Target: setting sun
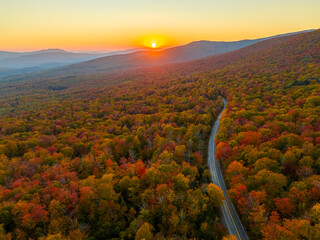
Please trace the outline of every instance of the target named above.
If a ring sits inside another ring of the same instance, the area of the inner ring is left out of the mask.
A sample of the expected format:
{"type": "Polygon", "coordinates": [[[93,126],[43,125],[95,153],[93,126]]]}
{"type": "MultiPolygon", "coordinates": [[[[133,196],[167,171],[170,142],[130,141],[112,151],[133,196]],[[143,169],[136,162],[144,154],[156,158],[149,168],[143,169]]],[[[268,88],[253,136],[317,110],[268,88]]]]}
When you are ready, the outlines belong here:
{"type": "Polygon", "coordinates": [[[178,43],[175,40],[167,36],[162,34],[157,34],[151,33],[149,34],[143,35],[136,39],[134,42],[135,45],[151,49],[160,49],[167,48],[173,46],[174,46],[178,43]]]}

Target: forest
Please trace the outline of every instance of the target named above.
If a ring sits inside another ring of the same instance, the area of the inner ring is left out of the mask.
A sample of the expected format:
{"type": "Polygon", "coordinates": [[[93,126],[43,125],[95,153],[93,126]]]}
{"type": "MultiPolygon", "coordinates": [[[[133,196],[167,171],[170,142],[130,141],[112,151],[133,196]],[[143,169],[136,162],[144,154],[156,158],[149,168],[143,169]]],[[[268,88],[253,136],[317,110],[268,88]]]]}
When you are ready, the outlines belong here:
{"type": "Polygon", "coordinates": [[[223,192],[212,183],[207,164],[207,146],[212,126],[223,106],[221,95],[229,101],[222,116],[218,134],[216,138],[217,149],[216,156],[220,161],[229,193],[250,239],[320,239],[320,30],[299,35],[268,40],[230,53],[187,63],[94,76],[72,76],[61,79],[44,79],[1,84],[0,111],[0,239],[74,240],[79,239],[232,239],[222,222],[219,208],[223,200],[223,192]]]}

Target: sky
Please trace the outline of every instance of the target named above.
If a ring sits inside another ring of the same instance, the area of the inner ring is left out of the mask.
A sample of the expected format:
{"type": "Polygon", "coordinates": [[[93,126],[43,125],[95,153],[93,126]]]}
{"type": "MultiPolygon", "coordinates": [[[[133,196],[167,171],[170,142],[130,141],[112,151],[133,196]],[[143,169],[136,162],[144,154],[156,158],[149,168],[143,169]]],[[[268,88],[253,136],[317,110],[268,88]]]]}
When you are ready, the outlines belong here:
{"type": "Polygon", "coordinates": [[[143,47],[150,47],[152,42],[156,42],[158,47],[169,47],[199,40],[228,41],[259,38],[279,34],[309,29],[318,29],[320,25],[320,0],[314,0],[187,0],[39,0],[0,0],[0,50],[13,51],[27,51],[52,48],[57,48],[75,51],[98,51],[113,50],[143,47]]]}

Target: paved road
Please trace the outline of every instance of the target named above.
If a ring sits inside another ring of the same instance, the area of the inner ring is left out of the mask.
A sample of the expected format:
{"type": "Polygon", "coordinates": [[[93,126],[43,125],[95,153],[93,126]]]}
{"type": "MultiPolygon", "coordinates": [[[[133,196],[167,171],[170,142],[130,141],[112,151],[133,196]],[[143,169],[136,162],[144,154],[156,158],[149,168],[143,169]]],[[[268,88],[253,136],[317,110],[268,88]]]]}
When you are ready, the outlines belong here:
{"type": "Polygon", "coordinates": [[[219,162],[215,157],[216,145],[214,141],[216,135],[219,127],[219,123],[221,115],[226,106],[227,102],[223,97],[224,107],[219,115],[213,127],[209,142],[208,151],[208,163],[212,177],[213,183],[219,186],[222,190],[224,194],[225,199],[221,207],[222,215],[224,221],[229,231],[229,233],[235,235],[240,240],[247,240],[248,237],[241,222],[233,205],[229,200],[227,193],[227,191],[223,177],[220,167],[219,162]]]}

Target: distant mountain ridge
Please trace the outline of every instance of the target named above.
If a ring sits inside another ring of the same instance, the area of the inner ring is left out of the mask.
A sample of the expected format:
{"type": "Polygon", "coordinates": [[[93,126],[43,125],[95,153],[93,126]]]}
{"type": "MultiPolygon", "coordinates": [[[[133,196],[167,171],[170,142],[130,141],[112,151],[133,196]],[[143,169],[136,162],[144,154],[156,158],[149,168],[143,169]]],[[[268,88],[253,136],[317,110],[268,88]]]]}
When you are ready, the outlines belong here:
{"type": "Polygon", "coordinates": [[[41,50],[30,52],[30,54],[43,53],[49,53],[53,52],[57,53],[58,52],[62,52],[67,53],[68,51],[61,49],[44,49],[42,50],[41,50]]]}
{"type": "Polygon", "coordinates": [[[31,52],[16,52],[0,51],[0,69],[7,69],[0,71],[0,77],[9,76],[9,75],[30,73],[53,68],[59,67],[93,59],[105,56],[124,54],[136,51],[132,49],[121,51],[102,53],[79,53],[71,52],[60,49],[48,49],[44,50],[40,50],[31,52]]]}
{"type": "Polygon", "coordinates": [[[307,30],[305,31],[278,35],[270,37],[251,40],[243,40],[231,42],[200,41],[192,42],[188,44],[176,47],[165,49],[161,51],[139,51],[128,54],[120,55],[108,56],[91,60],[84,62],[59,68],[48,72],[48,76],[58,76],[93,73],[97,72],[98,73],[111,71],[124,70],[157,66],[194,60],[225,53],[237,50],[248,46],[268,39],[299,34],[313,30],[307,30]]]}
{"type": "MultiPolygon", "coordinates": [[[[120,52],[102,56],[98,54],[78,53],[73,53],[58,49],[41,50],[33,53],[24,53],[20,56],[7,59],[1,61],[1,54],[8,55],[8,52],[0,52],[0,68],[7,69],[12,65],[20,66],[21,70],[17,71],[13,69],[10,71],[0,71],[0,78],[6,77],[10,75],[22,73],[27,75],[23,79],[30,78],[60,77],[58,76],[98,73],[121,70],[125,70],[157,66],[194,60],[225,53],[237,50],[248,46],[268,39],[308,32],[314,30],[307,30],[298,32],[284,34],[263,38],[251,40],[244,40],[228,42],[220,41],[197,41],[184,45],[166,49],[153,51],[149,50],[120,52]],[[49,68],[56,68],[51,70],[49,68]],[[35,73],[41,71],[41,73],[35,73]],[[47,68],[48,70],[44,72],[47,68]]],[[[7,80],[14,80],[21,79],[21,76],[8,77],[7,80]]]]}
{"type": "MultiPolygon", "coordinates": [[[[21,94],[33,92],[41,92],[51,88],[54,91],[62,91],[61,94],[67,94],[63,91],[70,91],[81,92],[90,89],[95,89],[98,91],[109,84],[118,83],[131,79],[135,79],[139,80],[144,74],[148,74],[151,82],[159,74],[171,74],[175,73],[184,75],[190,77],[190,73],[208,72],[218,70],[222,70],[229,67],[229,71],[236,72],[240,69],[245,69],[249,66],[256,71],[265,72],[265,63],[269,63],[268,70],[279,71],[293,64],[306,62],[311,59],[318,60],[320,49],[319,43],[320,29],[312,32],[293,35],[289,35],[270,39],[230,52],[196,60],[141,69],[132,69],[128,71],[117,71],[117,70],[109,72],[104,70],[91,72],[81,68],[81,74],[73,74],[69,71],[62,71],[63,68],[39,74],[20,75],[20,77],[12,78],[6,81],[0,81],[0,100],[5,94],[14,90],[21,94]]],[[[123,62],[124,57],[129,62],[133,62],[139,53],[141,57],[145,56],[143,51],[132,54],[128,54],[127,57],[119,55],[113,57],[118,59],[118,63],[114,62],[114,70],[116,65],[123,62]],[[131,60],[128,56],[132,56],[131,60]]],[[[105,57],[97,60],[90,61],[95,67],[98,60],[105,61],[105,57]]],[[[93,68],[85,62],[83,68],[87,65],[89,71],[93,68]]],[[[315,80],[319,82],[319,77],[315,80]]]]}
{"type": "Polygon", "coordinates": [[[120,54],[124,54],[136,51],[136,49],[132,49],[116,51],[102,53],[100,52],[93,53],[83,52],[74,52],[68,51],[61,49],[41,49],[41,50],[26,52],[16,52],[4,51],[0,51],[0,61],[24,56],[24,57],[29,56],[34,56],[40,54],[66,54],[66,56],[68,56],[67,54],[74,56],[82,56],[95,57],[111,55],[120,54]]]}

